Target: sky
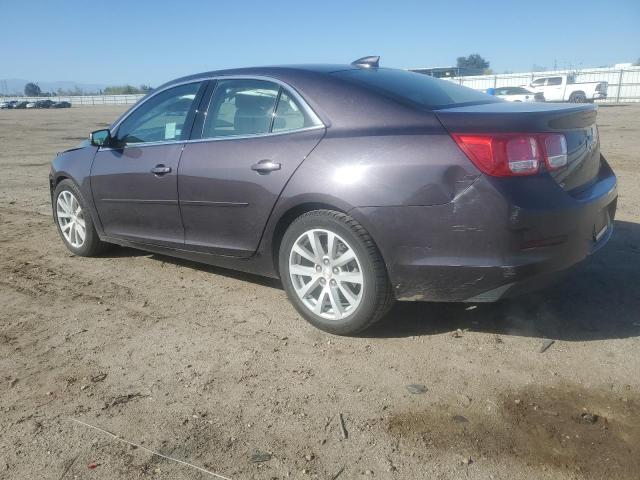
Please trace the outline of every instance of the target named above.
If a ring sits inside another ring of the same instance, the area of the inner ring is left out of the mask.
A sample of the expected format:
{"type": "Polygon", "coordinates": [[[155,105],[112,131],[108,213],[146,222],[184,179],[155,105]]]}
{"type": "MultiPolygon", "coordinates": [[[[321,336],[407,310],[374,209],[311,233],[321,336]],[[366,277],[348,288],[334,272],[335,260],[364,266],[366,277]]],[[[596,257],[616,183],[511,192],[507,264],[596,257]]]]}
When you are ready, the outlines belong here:
{"type": "Polygon", "coordinates": [[[381,66],[401,68],[454,65],[458,56],[478,53],[487,59],[495,73],[530,71],[532,65],[578,68],[637,61],[640,57],[640,0],[475,1],[459,0],[431,1],[268,0],[202,1],[178,0],[80,1],[0,0],[0,78],[23,78],[32,81],[70,80],[81,83],[156,85],[182,75],[233,67],[305,63],[348,63],[364,55],[381,55],[381,66]]]}

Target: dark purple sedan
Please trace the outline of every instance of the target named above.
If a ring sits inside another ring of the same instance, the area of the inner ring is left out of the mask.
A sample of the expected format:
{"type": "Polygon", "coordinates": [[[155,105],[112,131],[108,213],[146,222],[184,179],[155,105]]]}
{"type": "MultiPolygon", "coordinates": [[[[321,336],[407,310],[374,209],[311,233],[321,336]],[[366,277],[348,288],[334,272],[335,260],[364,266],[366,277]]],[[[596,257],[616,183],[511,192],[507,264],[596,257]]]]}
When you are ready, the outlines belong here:
{"type": "Polygon", "coordinates": [[[616,177],[600,153],[595,106],[507,102],[448,81],[406,71],[380,68],[376,57],[368,57],[347,65],[286,66],[215,71],[181,78],[162,85],[130,109],[108,129],[93,132],[88,142],[53,159],[50,180],[54,218],[65,245],[76,255],[94,256],[112,243],[281,279],[289,298],[302,316],[318,328],[341,335],[362,331],[384,316],[395,300],[489,302],[534,289],[603,246],[611,236],[617,196],[616,177]]]}

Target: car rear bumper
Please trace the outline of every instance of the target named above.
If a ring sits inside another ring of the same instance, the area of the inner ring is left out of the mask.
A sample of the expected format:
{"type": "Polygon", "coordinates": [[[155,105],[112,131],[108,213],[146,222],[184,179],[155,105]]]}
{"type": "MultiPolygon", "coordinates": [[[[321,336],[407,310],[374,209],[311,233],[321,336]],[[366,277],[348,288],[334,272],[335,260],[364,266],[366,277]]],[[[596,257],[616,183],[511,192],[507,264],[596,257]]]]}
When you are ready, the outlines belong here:
{"type": "Polygon", "coordinates": [[[539,288],[554,280],[557,276],[606,244],[612,233],[617,199],[616,177],[603,158],[599,176],[586,188],[579,192],[566,193],[549,175],[540,175],[538,179],[527,178],[499,179],[482,176],[474,184],[448,204],[432,206],[370,207],[356,209],[350,213],[368,228],[382,252],[397,299],[402,300],[489,302],[539,288]]]}

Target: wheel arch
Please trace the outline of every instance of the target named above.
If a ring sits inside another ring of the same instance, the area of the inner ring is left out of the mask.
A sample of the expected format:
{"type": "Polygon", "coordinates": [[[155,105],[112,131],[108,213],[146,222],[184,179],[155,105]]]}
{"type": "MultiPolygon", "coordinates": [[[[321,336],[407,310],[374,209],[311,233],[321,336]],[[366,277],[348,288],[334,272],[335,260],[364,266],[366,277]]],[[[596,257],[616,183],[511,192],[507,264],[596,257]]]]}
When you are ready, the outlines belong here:
{"type": "Polygon", "coordinates": [[[306,201],[301,203],[294,205],[283,211],[274,225],[270,243],[270,254],[275,271],[279,276],[279,267],[278,262],[281,243],[287,228],[300,216],[308,212],[316,210],[332,210],[347,214],[349,209],[341,208],[334,203],[323,201],[306,201]]]}
{"type": "Polygon", "coordinates": [[[72,174],[65,170],[60,170],[51,173],[49,177],[51,204],[54,208],[54,194],[56,189],[61,182],[67,180],[73,184],[79,191],[86,203],[86,207],[88,212],[91,216],[95,227],[99,237],[102,239],[104,235],[102,224],[94,203],[92,192],[88,184],[88,178],[84,177],[84,184],[79,183],[77,179],[72,174]]]}
{"type": "Polygon", "coordinates": [[[50,186],[52,193],[58,185],[58,184],[64,180],[69,180],[73,181],[72,177],[65,173],[63,173],[59,172],[61,173],[56,173],[55,176],[51,176],[50,179],[50,186]]]}
{"type": "Polygon", "coordinates": [[[54,192],[61,181],[69,179],[67,180],[73,181],[72,176],[62,173],[58,172],[55,174],[51,174],[49,177],[50,196],[53,209],[53,202],[54,192]]]}
{"type": "Polygon", "coordinates": [[[587,98],[586,92],[585,92],[581,90],[576,90],[570,94],[569,101],[572,102],[575,100],[576,96],[581,95],[585,98],[585,102],[587,98]]]}

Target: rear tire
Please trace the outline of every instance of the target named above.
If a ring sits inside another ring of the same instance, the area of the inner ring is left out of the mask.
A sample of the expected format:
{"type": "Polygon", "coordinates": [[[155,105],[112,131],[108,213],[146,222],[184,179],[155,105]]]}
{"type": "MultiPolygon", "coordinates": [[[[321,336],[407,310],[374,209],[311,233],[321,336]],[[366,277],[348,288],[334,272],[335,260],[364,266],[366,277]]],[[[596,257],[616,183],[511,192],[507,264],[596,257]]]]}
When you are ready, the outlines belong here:
{"type": "Polygon", "coordinates": [[[583,92],[577,91],[579,92],[574,92],[570,95],[569,102],[572,103],[586,103],[587,99],[586,96],[583,92]]]}
{"type": "Polygon", "coordinates": [[[289,299],[301,315],[310,323],[321,330],[338,335],[352,335],[370,327],[384,316],[394,303],[393,293],[381,255],[369,234],[355,219],[343,213],[330,210],[315,210],[301,215],[289,227],[283,237],[279,253],[279,268],[281,279],[289,299]]]}
{"type": "Polygon", "coordinates": [[[65,179],[58,184],[53,195],[53,211],[54,219],[63,242],[67,248],[75,255],[87,257],[95,256],[105,251],[110,245],[101,241],[96,231],[85,200],[77,186],[71,180],[65,179]]]}

